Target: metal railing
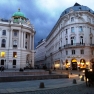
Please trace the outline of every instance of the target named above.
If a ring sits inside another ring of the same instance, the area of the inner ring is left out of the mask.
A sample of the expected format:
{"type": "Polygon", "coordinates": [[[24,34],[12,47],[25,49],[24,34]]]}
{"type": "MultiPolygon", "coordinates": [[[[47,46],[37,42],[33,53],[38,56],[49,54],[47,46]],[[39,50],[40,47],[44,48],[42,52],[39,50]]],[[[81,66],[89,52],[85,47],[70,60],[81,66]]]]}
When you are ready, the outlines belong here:
{"type": "Polygon", "coordinates": [[[75,43],[73,44],[68,44],[64,45],[64,48],[73,47],[85,46],[85,43],[75,43]]]}

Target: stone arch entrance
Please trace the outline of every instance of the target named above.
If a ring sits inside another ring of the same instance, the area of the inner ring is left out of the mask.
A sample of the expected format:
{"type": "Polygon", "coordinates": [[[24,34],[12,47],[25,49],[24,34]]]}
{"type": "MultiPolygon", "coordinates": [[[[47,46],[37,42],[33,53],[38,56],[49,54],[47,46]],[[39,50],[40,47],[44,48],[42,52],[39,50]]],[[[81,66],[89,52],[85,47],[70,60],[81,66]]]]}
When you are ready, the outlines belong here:
{"type": "Polygon", "coordinates": [[[75,58],[71,60],[72,71],[73,70],[77,70],[77,60],[75,58]]]}

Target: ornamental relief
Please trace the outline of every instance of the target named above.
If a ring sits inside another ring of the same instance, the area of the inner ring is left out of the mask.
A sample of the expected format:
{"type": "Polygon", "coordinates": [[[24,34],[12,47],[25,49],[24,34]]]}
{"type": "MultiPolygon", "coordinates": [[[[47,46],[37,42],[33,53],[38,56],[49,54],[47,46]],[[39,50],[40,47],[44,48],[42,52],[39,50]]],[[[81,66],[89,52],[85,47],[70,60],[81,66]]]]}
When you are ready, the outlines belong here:
{"type": "Polygon", "coordinates": [[[84,36],[84,33],[83,32],[79,32],[79,36],[84,36]]]}
{"type": "Polygon", "coordinates": [[[77,34],[73,33],[69,35],[71,36],[69,37],[72,37],[77,36],[75,35],[77,34]]]}

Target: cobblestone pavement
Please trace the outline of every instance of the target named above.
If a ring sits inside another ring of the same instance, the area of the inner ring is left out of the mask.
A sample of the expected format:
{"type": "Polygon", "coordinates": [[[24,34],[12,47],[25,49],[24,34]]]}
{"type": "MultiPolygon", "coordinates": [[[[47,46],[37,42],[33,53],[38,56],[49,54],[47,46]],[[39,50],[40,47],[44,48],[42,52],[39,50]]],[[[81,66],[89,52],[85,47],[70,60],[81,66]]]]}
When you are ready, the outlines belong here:
{"type": "Polygon", "coordinates": [[[94,94],[94,86],[90,87],[86,87],[85,83],[83,84],[72,86],[66,87],[54,89],[44,90],[34,91],[30,92],[18,93],[13,93],[16,94],[94,94]]]}

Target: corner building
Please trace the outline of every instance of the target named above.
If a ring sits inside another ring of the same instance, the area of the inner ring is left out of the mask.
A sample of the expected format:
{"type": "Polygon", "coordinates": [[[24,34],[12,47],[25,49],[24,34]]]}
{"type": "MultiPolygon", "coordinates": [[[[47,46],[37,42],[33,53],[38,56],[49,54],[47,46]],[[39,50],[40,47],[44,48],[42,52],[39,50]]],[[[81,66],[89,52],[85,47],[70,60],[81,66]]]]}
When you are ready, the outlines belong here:
{"type": "Polygon", "coordinates": [[[34,38],[35,32],[34,28],[30,22],[28,18],[26,18],[22,12],[21,12],[19,8],[18,11],[13,14],[10,20],[2,19],[0,19],[0,45],[1,43],[0,48],[0,66],[2,66],[6,69],[16,69],[23,68],[27,66],[35,67],[34,66],[34,38]]]}
{"type": "Polygon", "coordinates": [[[74,6],[68,8],[64,10],[60,16],[60,17],[50,33],[47,37],[46,40],[46,45],[45,43],[46,51],[46,60],[45,62],[48,68],[54,68],[54,67],[58,69],[65,69],[71,68],[73,70],[83,69],[87,67],[87,68],[91,68],[92,67],[92,63],[94,63],[94,11],[88,7],[87,6],[83,6],[77,3],[75,3],[74,6]]]}

